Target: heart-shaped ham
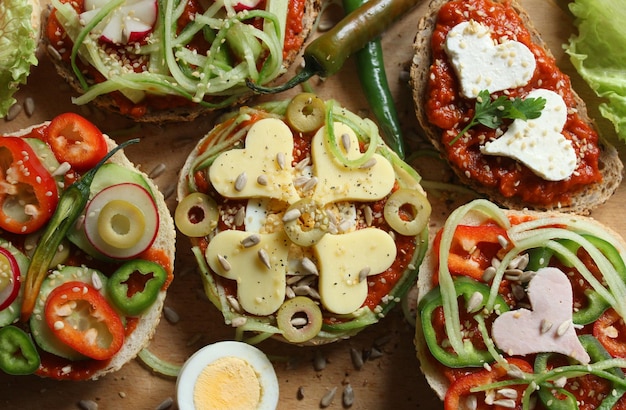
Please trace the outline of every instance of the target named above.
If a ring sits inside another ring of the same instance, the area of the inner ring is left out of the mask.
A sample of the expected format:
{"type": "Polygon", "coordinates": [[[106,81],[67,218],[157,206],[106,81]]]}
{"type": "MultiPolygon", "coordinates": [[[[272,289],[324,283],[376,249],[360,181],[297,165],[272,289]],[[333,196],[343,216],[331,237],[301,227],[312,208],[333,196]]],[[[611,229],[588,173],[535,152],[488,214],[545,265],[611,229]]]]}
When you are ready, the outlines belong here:
{"type": "Polygon", "coordinates": [[[212,184],[219,193],[225,197],[234,198],[248,198],[261,197],[278,199],[290,203],[296,202],[300,198],[293,184],[294,171],[292,166],[293,156],[293,137],[290,129],[284,122],[273,118],[258,120],[248,131],[245,142],[245,148],[229,150],[218,156],[210,168],[209,175],[212,184]]]}
{"type": "MultiPolygon", "coordinates": [[[[326,133],[325,127],[322,127],[313,138],[312,145],[312,161],[314,165],[314,172],[319,182],[316,187],[313,197],[317,202],[324,204],[347,200],[351,201],[373,201],[383,198],[390,193],[395,181],[395,174],[391,163],[381,155],[375,153],[367,163],[360,167],[349,167],[340,163],[327,148],[326,133]]],[[[353,130],[344,123],[334,123],[334,133],[338,140],[343,141],[341,149],[349,160],[356,160],[362,155],[358,139],[353,130]]]]}
{"type": "Polygon", "coordinates": [[[507,39],[497,45],[492,38],[489,28],[475,21],[471,20],[459,24],[452,28],[446,37],[445,50],[459,79],[461,95],[467,98],[476,98],[481,90],[487,90],[491,93],[526,85],[532,77],[536,66],[535,57],[525,44],[507,39]]]}
{"type": "Polygon", "coordinates": [[[577,164],[577,156],[570,140],[566,139],[561,132],[567,120],[567,108],[561,96],[555,92],[545,89],[538,89],[530,92],[526,98],[544,98],[546,102],[545,107],[538,118],[525,120],[516,119],[502,136],[485,144],[481,149],[482,154],[491,155],[505,156],[515,159],[527,166],[532,172],[548,181],[558,181],[566,179],[575,171],[577,164]]]}
{"type": "Polygon", "coordinates": [[[590,358],[577,337],[572,321],[573,299],[571,283],[564,272],[557,268],[548,267],[540,269],[529,283],[527,293],[533,310],[521,309],[505,312],[494,321],[492,328],[492,336],[497,347],[509,355],[524,355],[543,352],[561,353],[585,364],[590,363],[590,358]]]}

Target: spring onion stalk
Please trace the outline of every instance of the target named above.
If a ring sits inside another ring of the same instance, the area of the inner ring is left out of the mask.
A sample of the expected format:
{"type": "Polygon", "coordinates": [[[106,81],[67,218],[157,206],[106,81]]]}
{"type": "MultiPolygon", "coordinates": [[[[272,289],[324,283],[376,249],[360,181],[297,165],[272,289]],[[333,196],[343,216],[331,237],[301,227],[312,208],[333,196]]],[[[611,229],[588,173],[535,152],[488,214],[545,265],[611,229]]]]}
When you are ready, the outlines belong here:
{"type": "Polygon", "coordinates": [[[182,367],[182,366],[170,363],[160,358],[153,353],[147,348],[143,348],[138,354],[138,356],[144,364],[157,373],[163,375],[170,377],[177,377],[182,367]]]}

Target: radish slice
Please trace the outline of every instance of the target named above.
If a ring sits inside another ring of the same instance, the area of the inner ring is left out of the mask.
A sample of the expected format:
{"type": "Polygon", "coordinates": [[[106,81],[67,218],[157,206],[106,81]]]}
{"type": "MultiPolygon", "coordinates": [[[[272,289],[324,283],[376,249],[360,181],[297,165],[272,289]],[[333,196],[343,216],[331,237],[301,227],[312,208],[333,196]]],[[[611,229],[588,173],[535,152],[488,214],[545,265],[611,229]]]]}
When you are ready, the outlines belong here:
{"type": "Polygon", "coordinates": [[[0,247],[0,312],[11,305],[18,295],[20,286],[20,270],[15,258],[8,250],[3,247],[0,247]]]}
{"type": "Polygon", "coordinates": [[[132,183],[122,183],[105,188],[94,197],[87,207],[84,227],[86,236],[95,249],[107,256],[117,259],[131,259],[150,247],[157,236],[159,225],[158,209],[150,193],[140,185],[132,183]]]}
{"type": "MultiPolygon", "coordinates": [[[[100,40],[115,44],[124,44],[141,41],[151,33],[156,22],[157,16],[157,1],[153,0],[126,0],[124,4],[112,11],[95,29],[100,32],[100,40]]],[[[81,13],[80,18],[82,24],[87,25],[95,16],[108,2],[104,0],[85,0],[85,12],[81,13]]]]}
{"type": "Polygon", "coordinates": [[[240,12],[238,11],[250,10],[255,9],[261,1],[259,0],[240,0],[235,3],[233,7],[235,11],[240,12]]]}

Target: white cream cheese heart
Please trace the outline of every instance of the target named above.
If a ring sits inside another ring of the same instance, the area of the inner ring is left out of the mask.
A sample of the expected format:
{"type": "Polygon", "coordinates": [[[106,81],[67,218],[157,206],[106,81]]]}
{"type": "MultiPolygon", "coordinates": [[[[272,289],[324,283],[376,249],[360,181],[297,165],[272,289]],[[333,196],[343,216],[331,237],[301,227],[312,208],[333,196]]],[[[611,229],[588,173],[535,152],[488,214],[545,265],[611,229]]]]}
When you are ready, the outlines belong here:
{"type": "Polygon", "coordinates": [[[292,166],[293,156],[293,136],[290,129],[283,121],[272,118],[258,120],[248,131],[245,142],[245,148],[226,151],[216,158],[209,171],[209,177],[212,184],[219,193],[225,197],[234,198],[249,198],[258,197],[275,198],[290,203],[296,202],[300,198],[293,184],[294,171],[292,166]]]}
{"type": "Polygon", "coordinates": [[[572,175],[577,165],[577,156],[571,142],[562,135],[562,130],[567,120],[567,108],[561,96],[555,92],[545,89],[539,89],[529,92],[526,98],[545,98],[546,104],[538,118],[526,120],[516,119],[502,136],[492,141],[487,142],[481,149],[482,154],[510,157],[524,164],[535,174],[548,181],[561,181],[572,175]]]}
{"type": "Polygon", "coordinates": [[[572,321],[573,301],[573,296],[571,284],[566,274],[557,268],[549,267],[540,269],[529,283],[527,293],[533,310],[521,309],[505,312],[494,321],[492,328],[492,336],[497,347],[509,355],[524,355],[543,352],[555,352],[571,357],[581,363],[586,364],[590,362],[590,358],[577,337],[572,321]]]}
{"type": "MultiPolygon", "coordinates": [[[[315,174],[319,181],[312,197],[319,203],[326,204],[341,201],[371,201],[381,199],[390,193],[395,181],[395,174],[391,163],[385,158],[378,154],[372,155],[372,166],[352,168],[340,163],[326,147],[326,140],[325,127],[322,127],[315,135],[312,142],[312,160],[315,174]]],[[[358,138],[350,127],[342,123],[334,123],[334,132],[338,140],[348,140],[347,148],[344,155],[351,160],[358,159],[361,155],[358,138]]]]}
{"type": "Polygon", "coordinates": [[[489,28],[478,22],[471,20],[459,24],[452,28],[447,36],[444,47],[459,81],[461,95],[467,98],[476,98],[481,90],[487,90],[491,93],[498,91],[520,87],[526,85],[532,77],[536,66],[535,57],[527,46],[522,43],[511,40],[505,40],[497,45],[492,38],[489,28]]]}

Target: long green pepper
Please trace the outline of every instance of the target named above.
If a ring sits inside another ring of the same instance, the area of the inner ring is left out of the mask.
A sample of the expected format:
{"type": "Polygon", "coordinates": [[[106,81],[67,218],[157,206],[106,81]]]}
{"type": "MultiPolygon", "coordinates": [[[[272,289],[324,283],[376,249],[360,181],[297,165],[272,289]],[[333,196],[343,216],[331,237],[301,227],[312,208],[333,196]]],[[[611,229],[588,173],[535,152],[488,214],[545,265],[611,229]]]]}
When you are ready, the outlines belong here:
{"type": "Polygon", "coordinates": [[[105,162],[118,151],[133,143],[137,143],[139,139],[133,139],[119,145],[102,158],[97,165],[86,173],[77,181],[64,191],[59,200],[56,210],[40,238],[33,255],[24,285],[24,297],[21,312],[21,319],[24,323],[30,318],[43,281],[47,275],[50,264],[60,243],[79,216],[88,202],[90,191],[90,187],[96,173],[105,162]]]}

